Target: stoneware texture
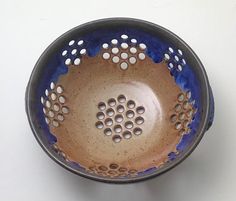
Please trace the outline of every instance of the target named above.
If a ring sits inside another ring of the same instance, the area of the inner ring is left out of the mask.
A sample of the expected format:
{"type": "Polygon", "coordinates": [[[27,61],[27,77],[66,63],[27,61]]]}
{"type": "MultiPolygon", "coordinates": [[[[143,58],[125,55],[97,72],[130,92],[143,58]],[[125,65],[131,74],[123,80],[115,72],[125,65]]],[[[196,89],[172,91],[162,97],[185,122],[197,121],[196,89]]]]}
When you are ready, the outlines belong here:
{"type": "Polygon", "coordinates": [[[198,144],[206,130],[211,126],[214,114],[214,101],[205,70],[199,59],[187,44],[174,34],[160,26],[141,20],[125,18],[113,18],[90,22],[77,27],[69,31],[60,37],[49,46],[39,59],[31,75],[26,92],[26,110],[31,127],[36,138],[47,154],[62,166],[79,175],[99,181],[117,183],[125,183],[139,181],[159,175],[175,166],[188,156],[198,144]]]}

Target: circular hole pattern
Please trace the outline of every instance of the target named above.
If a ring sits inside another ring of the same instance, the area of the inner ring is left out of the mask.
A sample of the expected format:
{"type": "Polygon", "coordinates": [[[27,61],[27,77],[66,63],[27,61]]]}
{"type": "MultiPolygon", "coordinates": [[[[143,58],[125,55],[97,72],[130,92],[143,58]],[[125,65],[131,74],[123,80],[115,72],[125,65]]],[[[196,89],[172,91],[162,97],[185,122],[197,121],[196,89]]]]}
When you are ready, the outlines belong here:
{"type": "Polygon", "coordinates": [[[136,59],[135,57],[130,57],[129,60],[130,64],[135,64],[137,60],[136,59]]]}
{"type": "Polygon", "coordinates": [[[132,169],[128,171],[130,174],[134,174],[137,173],[137,170],[132,169]]]}
{"type": "Polygon", "coordinates": [[[126,139],[130,139],[132,136],[132,135],[130,131],[126,131],[123,133],[123,137],[126,139]]]}
{"type": "Polygon", "coordinates": [[[119,95],[118,98],[118,102],[123,103],[126,101],[126,97],[123,95],[119,95]]]}
{"type": "Polygon", "coordinates": [[[174,53],[174,51],[172,47],[169,47],[169,51],[172,53],[174,53]]]}
{"type": "Polygon", "coordinates": [[[59,121],[63,121],[64,120],[64,116],[62,114],[58,114],[57,117],[57,118],[59,121]]]}
{"type": "Polygon", "coordinates": [[[142,133],[142,129],[138,127],[133,129],[135,130],[133,131],[135,135],[141,135],[142,133]]]}
{"type": "Polygon", "coordinates": [[[194,100],[191,102],[189,102],[189,98],[191,98],[191,91],[187,91],[185,94],[184,92],[179,94],[178,93],[177,100],[179,103],[175,105],[174,109],[175,113],[170,116],[170,121],[171,123],[175,123],[174,126],[175,129],[179,131],[178,132],[180,136],[183,135],[188,134],[191,130],[189,126],[189,125],[194,119],[194,115],[195,109],[192,102],[196,101],[194,100]]]}
{"type": "Polygon", "coordinates": [[[139,46],[139,47],[141,50],[145,50],[146,49],[146,45],[144,43],[140,43],[139,46]]]}
{"type": "Polygon", "coordinates": [[[184,101],[183,106],[183,107],[185,110],[189,108],[189,104],[188,101],[184,101]]]}
{"type": "Polygon", "coordinates": [[[182,108],[180,104],[176,104],[175,109],[176,112],[180,112],[182,108]]]}
{"type": "Polygon", "coordinates": [[[178,52],[182,57],[183,54],[181,50],[179,49],[178,48],[178,52]]]}
{"type": "Polygon", "coordinates": [[[58,127],[59,125],[58,121],[57,120],[53,120],[52,123],[52,124],[54,127],[58,127]]]}
{"type": "Polygon", "coordinates": [[[121,58],[123,59],[127,59],[128,58],[128,54],[124,52],[122,53],[121,54],[121,58]]]}
{"type": "Polygon", "coordinates": [[[136,111],[138,114],[142,114],[146,111],[145,110],[143,106],[138,106],[140,107],[137,107],[136,111]]]}
{"type": "Polygon", "coordinates": [[[120,125],[116,125],[115,127],[114,125],[114,130],[117,134],[118,133],[122,132],[122,127],[120,125]]]}
{"type": "Polygon", "coordinates": [[[128,36],[124,34],[122,34],[121,37],[122,39],[127,40],[128,38],[128,36]]]}
{"type": "Polygon", "coordinates": [[[182,71],[182,66],[180,65],[178,65],[177,68],[178,71],[182,71]]]}
{"type": "Polygon", "coordinates": [[[178,130],[182,127],[180,122],[178,122],[175,124],[175,128],[178,130]]]}
{"type": "Polygon", "coordinates": [[[121,137],[118,135],[114,135],[112,139],[115,143],[119,143],[121,141],[121,137]]]}
{"type": "Polygon", "coordinates": [[[174,57],[177,62],[179,61],[179,58],[176,54],[174,57]]]}
{"type": "Polygon", "coordinates": [[[131,38],[131,43],[136,44],[137,42],[137,40],[133,38],[132,40],[131,38]]]}
{"type": "Polygon", "coordinates": [[[104,102],[100,102],[98,105],[98,109],[103,111],[104,110],[106,109],[106,104],[104,102]]]}
{"type": "Polygon", "coordinates": [[[137,53],[137,49],[135,47],[131,47],[130,49],[130,53],[135,54],[137,53]]]}
{"type": "Polygon", "coordinates": [[[81,49],[80,52],[81,55],[85,55],[86,53],[86,49],[81,49]]]}
{"type": "Polygon", "coordinates": [[[77,53],[77,49],[73,49],[71,52],[72,55],[75,55],[77,53]]]}
{"type": "Polygon", "coordinates": [[[164,54],[165,59],[168,60],[170,59],[170,56],[168,54],[164,54]]]}
{"type": "Polygon", "coordinates": [[[83,40],[79,40],[77,44],[80,46],[82,46],[84,42],[83,40]]]}
{"type": "Polygon", "coordinates": [[[142,133],[142,128],[134,126],[141,125],[144,123],[144,119],[141,115],[145,112],[145,108],[142,106],[137,106],[136,108],[136,104],[135,101],[131,100],[127,100],[126,95],[125,97],[122,93],[116,98],[111,98],[107,100],[107,106],[105,102],[99,102],[98,107],[99,111],[96,113],[96,117],[98,120],[95,124],[97,128],[101,129],[105,129],[103,131],[106,136],[112,136],[113,143],[114,142],[119,142],[123,139],[130,139],[132,136],[132,134],[139,135],[142,133]],[[118,105],[116,104],[119,103],[118,105]]]}
{"type": "Polygon", "coordinates": [[[191,91],[188,91],[186,94],[187,98],[190,99],[191,97],[191,91]]]}
{"type": "Polygon", "coordinates": [[[66,100],[64,96],[59,96],[59,98],[58,99],[60,103],[64,104],[66,100]]]}
{"type": "Polygon", "coordinates": [[[139,53],[138,56],[140,60],[144,60],[145,58],[145,54],[143,53],[139,53]]]}
{"type": "Polygon", "coordinates": [[[111,117],[112,116],[114,115],[115,111],[111,108],[109,108],[106,112],[107,115],[111,117]]]}
{"type": "Polygon", "coordinates": [[[112,47],[112,52],[113,54],[117,54],[119,51],[120,50],[116,47],[114,47],[113,49],[112,47]]]}
{"type": "Polygon", "coordinates": [[[49,100],[48,99],[45,103],[46,107],[49,108],[51,107],[51,104],[49,100]]]}
{"type": "Polygon", "coordinates": [[[65,106],[62,107],[62,111],[64,114],[68,114],[69,112],[69,108],[65,106]]]}
{"type": "Polygon", "coordinates": [[[101,121],[97,121],[99,122],[96,122],[95,126],[99,129],[102,129],[104,126],[102,122],[101,121]]]}
{"type": "Polygon", "coordinates": [[[182,93],[178,95],[178,101],[180,102],[184,101],[184,93],[183,95],[182,93]]]}
{"type": "Polygon", "coordinates": [[[118,105],[117,108],[117,112],[122,113],[123,113],[125,109],[124,106],[120,105],[118,105]]]}
{"type": "Polygon", "coordinates": [[[117,123],[121,123],[123,120],[124,119],[122,115],[119,114],[115,116],[115,120],[117,123]]]}
{"type": "Polygon", "coordinates": [[[55,93],[51,93],[51,98],[53,101],[56,100],[57,96],[55,93]]]}
{"type": "Polygon", "coordinates": [[[117,45],[118,44],[118,40],[116,39],[112,39],[111,42],[113,45],[117,45]]]}
{"type": "Polygon", "coordinates": [[[79,65],[81,63],[81,59],[80,58],[76,58],[74,61],[74,65],[79,65]]]}
{"type": "Polygon", "coordinates": [[[55,83],[53,82],[50,83],[50,88],[53,90],[55,87],[55,83]]]}
{"type": "Polygon", "coordinates": [[[132,121],[128,121],[125,123],[125,127],[128,129],[132,129],[133,127],[133,122],[132,121]]]}
{"type": "Polygon", "coordinates": [[[193,113],[193,109],[192,111],[191,109],[187,111],[187,115],[188,117],[192,117],[193,113]]]}
{"type": "Polygon", "coordinates": [[[46,108],[43,107],[43,113],[46,114],[47,112],[46,108]]]}
{"type": "Polygon", "coordinates": [[[116,104],[116,100],[113,98],[112,98],[108,100],[108,105],[112,107],[114,107],[116,104]]]}
{"type": "Polygon", "coordinates": [[[120,65],[120,67],[123,71],[124,70],[128,69],[128,64],[126,62],[122,62],[120,65]]]}
{"type": "Polygon", "coordinates": [[[120,60],[118,56],[114,56],[112,59],[113,62],[115,63],[119,63],[120,60]]]}
{"type": "Polygon", "coordinates": [[[179,120],[181,120],[181,121],[185,119],[185,115],[182,111],[179,115],[179,120]]]}
{"type": "Polygon", "coordinates": [[[112,130],[110,128],[106,128],[104,131],[104,133],[107,137],[108,136],[112,135],[112,130]]]}
{"type": "Polygon", "coordinates": [[[168,66],[172,69],[174,67],[173,63],[169,63],[168,66]]]}
{"type": "Polygon", "coordinates": [[[97,115],[97,119],[101,120],[105,118],[105,116],[103,112],[98,112],[97,115]]]}
{"type": "Polygon", "coordinates": [[[46,103],[45,102],[44,98],[42,96],[41,99],[40,99],[42,104],[46,103]]]}
{"type": "Polygon", "coordinates": [[[70,65],[71,63],[71,59],[69,58],[68,57],[65,61],[66,66],[67,65],[70,65]]]}
{"type": "Polygon", "coordinates": [[[107,118],[105,121],[106,126],[112,126],[113,122],[114,121],[110,118],[107,118]]]}
{"type": "Polygon", "coordinates": [[[120,172],[126,172],[127,170],[127,168],[121,167],[117,170],[120,172]]]}
{"type": "MultiPolygon", "coordinates": [[[[111,58],[112,62],[115,64],[119,64],[120,69],[123,70],[127,70],[129,66],[129,64],[134,65],[137,61],[137,59],[144,60],[146,56],[145,55],[143,52],[138,51],[136,47],[130,47],[130,49],[128,44],[124,42],[120,44],[120,48],[118,45],[118,43],[119,43],[117,39],[113,39],[112,38],[111,43],[113,46],[113,48],[111,48],[111,54],[107,52],[104,52],[102,55],[103,59],[108,60],[111,58]],[[121,52],[120,56],[118,53],[123,49],[125,50],[129,48],[129,52],[121,52]],[[131,55],[128,54],[130,53],[131,55]]],[[[139,45],[139,49],[143,50],[146,49],[146,45],[144,43],[140,43],[139,45]]],[[[107,49],[109,48],[109,44],[107,43],[102,44],[102,46],[103,49],[107,49]]],[[[135,39],[131,39],[132,44],[134,44],[138,41],[135,39]]]]}
{"type": "Polygon", "coordinates": [[[172,123],[176,122],[177,118],[177,115],[173,114],[172,116],[171,114],[170,120],[172,123]]]}
{"type": "Polygon", "coordinates": [[[108,49],[109,47],[110,46],[106,43],[105,43],[102,45],[103,49],[108,49]]]}
{"type": "Polygon", "coordinates": [[[54,113],[51,109],[48,113],[49,117],[52,117],[50,118],[54,117],[54,113]]]}
{"type": "Polygon", "coordinates": [[[107,171],[109,169],[105,166],[99,166],[98,169],[102,171],[107,171]]]}
{"type": "Polygon", "coordinates": [[[104,54],[103,52],[103,57],[106,61],[107,60],[110,58],[110,54],[106,52],[104,54]]]}
{"type": "Polygon", "coordinates": [[[179,132],[180,135],[184,135],[186,133],[185,130],[186,129],[181,129],[179,132]]]}
{"type": "Polygon", "coordinates": [[[135,106],[135,102],[131,100],[129,100],[127,104],[127,107],[131,109],[133,109],[135,106]]]}
{"type": "Polygon", "coordinates": [[[62,52],[62,56],[66,56],[67,54],[67,50],[65,50],[62,52]]]}
{"type": "Polygon", "coordinates": [[[57,89],[56,88],[57,93],[61,94],[63,91],[63,90],[62,86],[58,86],[57,89]]]}
{"type": "Polygon", "coordinates": [[[113,163],[109,165],[110,169],[117,169],[119,166],[117,164],[113,163]]]}
{"type": "Polygon", "coordinates": [[[50,122],[50,120],[46,117],[45,116],[45,121],[48,125],[50,122]]]}
{"type": "Polygon", "coordinates": [[[69,46],[72,46],[75,42],[76,41],[72,40],[69,42],[69,46]]]}
{"type": "Polygon", "coordinates": [[[121,43],[121,48],[123,49],[127,49],[128,48],[128,44],[126,43],[121,43]]]}
{"type": "Polygon", "coordinates": [[[184,127],[188,127],[189,121],[187,120],[186,119],[183,123],[184,127]]]}
{"type": "Polygon", "coordinates": [[[138,117],[135,119],[135,123],[139,125],[140,125],[144,123],[144,118],[142,117],[138,117]]]}
{"type": "MultiPolygon", "coordinates": [[[[167,52],[164,55],[164,59],[167,60],[172,60],[175,62],[171,63],[172,62],[168,63],[168,65],[169,69],[173,69],[171,68],[176,67],[176,69],[179,73],[180,72],[183,70],[183,67],[186,63],[184,59],[182,58],[183,56],[183,52],[179,49],[175,50],[171,47],[169,47],[167,52]],[[174,53],[175,52],[177,53],[174,53]]],[[[173,75],[173,73],[170,74],[173,75]]]]}
{"type": "Polygon", "coordinates": [[[135,115],[135,114],[132,110],[128,110],[126,113],[127,118],[131,118],[130,119],[134,117],[135,115]]]}

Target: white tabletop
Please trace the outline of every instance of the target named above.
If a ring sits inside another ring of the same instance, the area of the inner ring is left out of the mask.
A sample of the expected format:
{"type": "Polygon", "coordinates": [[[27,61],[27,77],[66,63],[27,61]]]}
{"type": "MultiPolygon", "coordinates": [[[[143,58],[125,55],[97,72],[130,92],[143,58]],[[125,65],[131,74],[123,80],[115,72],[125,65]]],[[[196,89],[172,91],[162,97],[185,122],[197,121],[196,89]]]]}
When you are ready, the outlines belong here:
{"type": "Polygon", "coordinates": [[[59,201],[65,200],[102,201],[125,201],[129,200],[142,201],[190,201],[198,201],[202,200],[213,201],[232,201],[236,199],[236,104],[236,0],[151,0],[147,1],[127,0],[114,1],[110,0],[74,0],[58,1],[40,0],[36,1],[28,0],[0,0],[0,67],[1,71],[0,82],[0,125],[1,130],[0,147],[1,164],[0,169],[0,201],[7,201],[31,200],[38,201],[54,200],[59,201]],[[147,20],[166,27],[184,39],[196,52],[205,66],[214,94],[216,106],[215,120],[213,126],[207,133],[195,151],[180,165],[167,173],[155,179],[140,183],[125,185],[112,185],[95,182],[75,175],[65,170],[50,159],[39,146],[32,133],[27,120],[24,108],[24,96],[26,85],[34,65],[42,52],[54,39],[73,27],[85,22],[101,18],[117,16],[132,17],[147,20]]]}

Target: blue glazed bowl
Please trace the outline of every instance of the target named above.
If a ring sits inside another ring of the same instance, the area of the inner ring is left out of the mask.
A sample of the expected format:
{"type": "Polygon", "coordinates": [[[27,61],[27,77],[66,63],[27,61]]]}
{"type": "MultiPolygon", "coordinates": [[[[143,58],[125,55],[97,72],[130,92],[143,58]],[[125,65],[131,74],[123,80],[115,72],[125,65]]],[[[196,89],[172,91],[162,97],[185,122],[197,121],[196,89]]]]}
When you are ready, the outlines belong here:
{"type": "Polygon", "coordinates": [[[30,125],[37,140],[46,153],[60,165],[78,175],[99,181],[114,183],[126,183],[140,181],[157,176],[174,167],[182,161],[193,151],[213,122],[214,110],[214,102],[211,88],[204,68],[200,60],[190,47],[180,38],[164,28],[149,22],[127,18],[112,18],[90,22],[79,26],[67,32],[54,41],[43,53],[36,64],[31,75],[26,92],[26,110],[30,125]]]}

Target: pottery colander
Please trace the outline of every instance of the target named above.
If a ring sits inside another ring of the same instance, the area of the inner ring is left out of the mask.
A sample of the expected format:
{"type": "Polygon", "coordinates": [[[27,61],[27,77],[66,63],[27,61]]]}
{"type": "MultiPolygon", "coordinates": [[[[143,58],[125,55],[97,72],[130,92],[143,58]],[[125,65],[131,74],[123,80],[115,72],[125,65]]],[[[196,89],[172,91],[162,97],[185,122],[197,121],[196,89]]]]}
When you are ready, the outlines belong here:
{"type": "Polygon", "coordinates": [[[36,64],[29,81],[26,93],[26,109],[29,121],[34,134],[39,143],[49,156],[65,168],[79,175],[99,181],[118,183],[124,183],[138,181],[156,176],[170,169],[182,161],[191,153],[213,121],[214,106],[212,94],[204,67],[197,56],[187,44],[173,33],[160,26],[141,20],[125,18],[113,18],[90,22],[77,27],[67,32],[52,43],[44,52],[36,64]]]}

